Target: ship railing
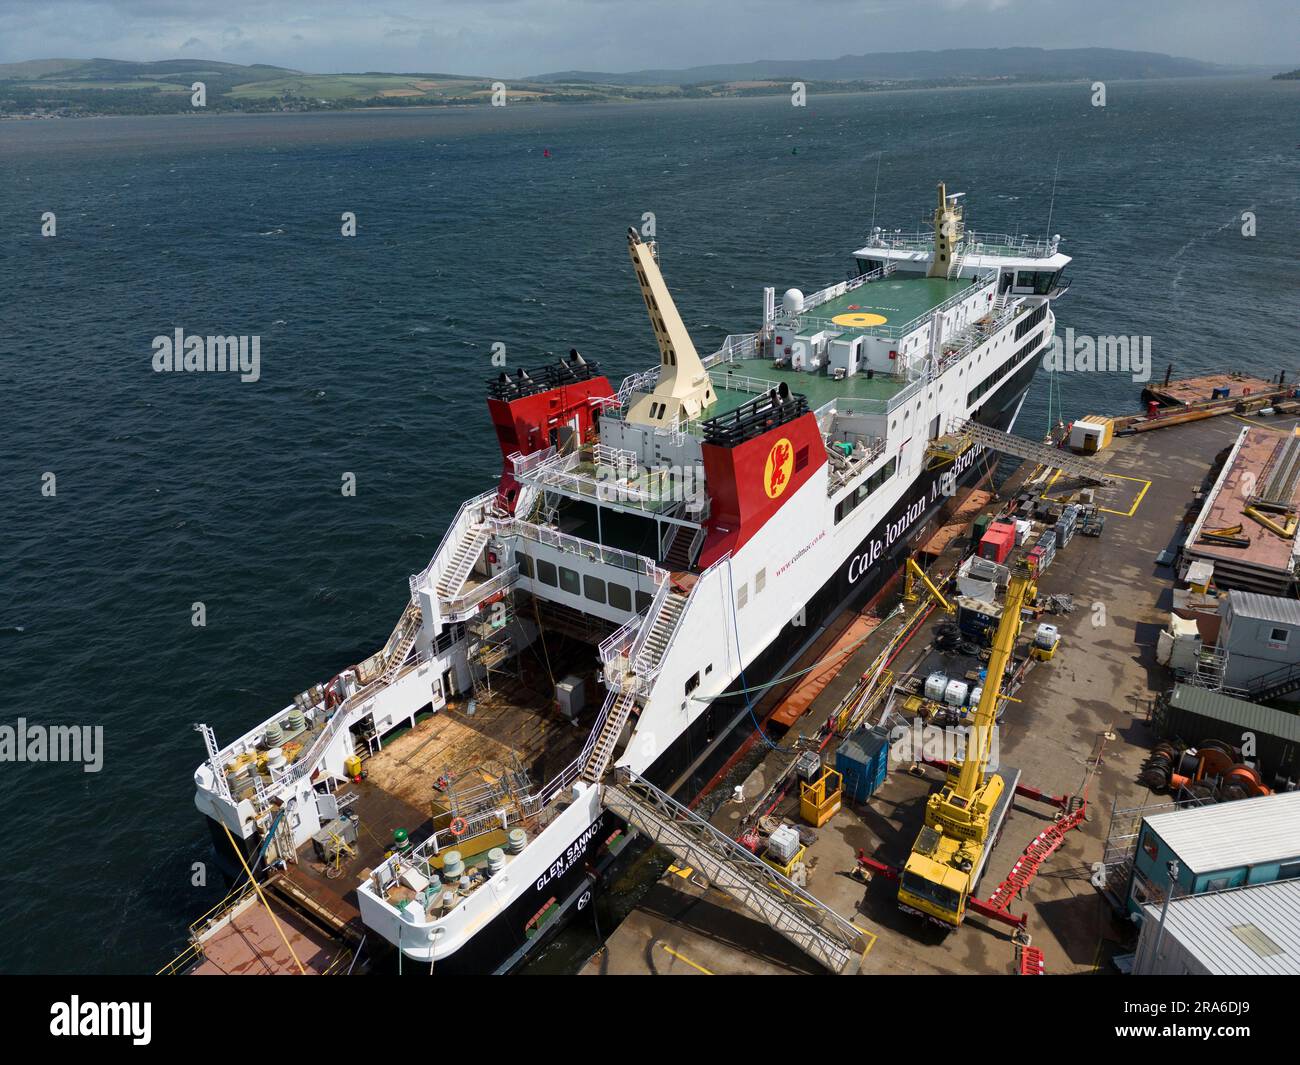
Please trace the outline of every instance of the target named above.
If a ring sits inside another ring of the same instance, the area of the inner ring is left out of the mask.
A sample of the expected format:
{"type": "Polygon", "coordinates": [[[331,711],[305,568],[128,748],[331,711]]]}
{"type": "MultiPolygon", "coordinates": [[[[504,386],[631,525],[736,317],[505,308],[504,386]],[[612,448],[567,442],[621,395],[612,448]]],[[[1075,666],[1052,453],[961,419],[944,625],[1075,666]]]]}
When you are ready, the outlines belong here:
{"type": "Polygon", "coordinates": [[[657,667],[646,666],[642,655],[645,645],[671,590],[671,581],[665,580],[660,584],[652,601],[646,612],[644,621],[630,649],[629,657],[633,667],[633,671],[645,681],[650,681],[657,672],[657,667]]]}
{"type": "Polygon", "coordinates": [[[464,818],[465,824],[461,832],[453,833],[449,827],[437,830],[405,856],[405,861],[413,866],[417,861],[424,865],[423,873],[431,878],[433,873],[440,872],[428,866],[428,855],[439,855],[447,847],[457,848],[472,839],[498,829],[509,829],[511,821],[510,812],[506,807],[502,806],[472,814],[464,818]]]}
{"type": "Polygon", "coordinates": [[[544,526],[516,518],[498,518],[492,522],[501,536],[517,536],[602,564],[648,576],[656,583],[662,582],[668,574],[645,556],[605,546],[544,526]]]}
{"type": "Polygon", "coordinates": [[[422,652],[414,652],[391,680],[379,678],[354,692],[335,708],[309,746],[291,763],[278,773],[269,774],[265,777],[259,772],[254,775],[254,789],[255,807],[265,810],[274,794],[287,784],[291,784],[315,769],[320,758],[351,716],[352,711],[362,706],[427,660],[429,656],[422,652]]]}
{"type": "MultiPolygon", "coordinates": [[[[690,592],[686,594],[686,601],[681,606],[681,611],[668,636],[668,640],[659,655],[659,662],[647,671],[637,667],[637,675],[642,680],[641,693],[648,693],[655,678],[659,673],[676,643],[692,604],[695,600],[695,593],[705,585],[713,572],[731,561],[731,551],[726,551],[700,575],[698,580],[690,587],[690,592]]],[[[651,620],[642,631],[648,636],[655,623],[651,620]]],[[[634,663],[640,658],[640,650],[638,650],[634,663]]],[[[664,581],[664,586],[668,587],[669,581],[664,581]]]]}
{"type": "Polygon", "coordinates": [[[831,445],[827,446],[828,454],[838,455],[844,464],[837,466],[833,458],[830,463],[827,494],[832,495],[841,490],[869,468],[874,461],[883,455],[886,445],[886,439],[879,437],[870,437],[853,433],[844,433],[847,442],[862,442],[865,446],[865,451],[845,456],[837,451],[833,451],[831,445]]]}
{"type": "MultiPolygon", "coordinates": [[[[967,230],[962,241],[969,254],[1032,258],[1047,258],[1057,253],[1058,244],[1050,238],[1034,238],[1024,235],[1013,235],[967,230]]],[[[929,230],[906,232],[897,230],[881,233],[869,239],[866,248],[879,248],[933,253],[933,232],[929,230]]]]}
{"type": "Polygon", "coordinates": [[[630,462],[632,468],[639,469],[636,453],[605,448],[606,456],[580,451],[557,455],[517,477],[523,482],[541,488],[548,488],[601,502],[621,503],[641,509],[657,509],[664,501],[649,490],[629,483],[624,479],[630,462]],[[588,461],[595,467],[595,472],[581,471],[577,468],[588,461]],[[612,470],[612,477],[602,475],[601,469],[612,470]],[[616,453],[617,457],[610,460],[608,453],[616,453]]]}
{"type": "Polygon", "coordinates": [[[720,364],[757,357],[759,353],[759,333],[728,335],[719,349],[701,360],[705,368],[709,369],[720,364]]]}
{"type": "Polygon", "coordinates": [[[428,585],[432,580],[445,553],[451,550],[453,544],[461,538],[471,525],[483,520],[498,494],[498,489],[494,488],[464,502],[447,528],[439,545],[425,569],[409,578],[411,596],[414,600],[419,589],[428,585]]]}
{"type": "Polygon", "coordinates": [[[646,617],[646,613],[642,612],[631,617],[599,645],[599,656],[602,662],[608,665],[619,660],[628,658],[631,646],[646,617]]]}
{"type": "MultiPolygon", "coordinates": [[[[621,419],[632,395],[652,392],[659,380],[661,368],[657,366],[625,376],[615,395],[594,400],[606,408],[600,413],[603,418],[621,419]]],[[[756,357],[759,353],[760,332],[727,335],[719,349],[701,358],[702,365],[708,369],[724,363],[756,357]]]]}
{"type": "Polygon", "coordinates": [[[441,609],[444,621],[455,622],[461,621],[477,610],[484,600],[512,585],[518,576],[518,565],[512,565],[466,593],[442,602],[441,609]]]}
{"type": "Polygon", "coordinates": [[[980,319],[970,323],[950,340],[942,342],[937,366],[930,373],[931,380],[938,376],[992,337],[1018,315],[1020,309],[1019,302],[1002,308],[991,321],[980,319]]]}
{"type": "Polygon", "coordinates": [[[236,888],[189,925],[189,941],[187,947],[158,971],[156,975],[182,975],[193,965],[205,956],[201,937],[209,928],[228,917],[256,891],[251,881],[245,880],[242,885],[236,888]]]}
{"type": "Polygon", "coordinates": [[[639,392],[651,392],[659,380],[660,367],[656,367],[634,373],[625,377],[614,396],[601,398],[597,401],[605,407],[601,416],[606,417],[620,418],[623,411],[627,406],[632,394],[639,392]]]}
{"type": "Polygon", "coordinates": [[[881,267],[847,280],[823,289],[805,298],[803,302],[804,309],[808,310],[838,297],[863,285],[882,278],[893,270],[881,267]]]}
{"type": "Polygon", "coordinates": [[[557,453],[556,447],[552,446],[526,455],[517,452],[511,453],[507,459],[511,463],[514,477],[519,480],[539,467],[554,458],[557,453]]]}
{"type": "Polygon", "coordinates": [[[757,394],[764,394],[777,386],[771,381],[736,373],[729,369],[710,369],[708,373],[715,388],[724,388],[734,391],[741,391],[757,394]]]}

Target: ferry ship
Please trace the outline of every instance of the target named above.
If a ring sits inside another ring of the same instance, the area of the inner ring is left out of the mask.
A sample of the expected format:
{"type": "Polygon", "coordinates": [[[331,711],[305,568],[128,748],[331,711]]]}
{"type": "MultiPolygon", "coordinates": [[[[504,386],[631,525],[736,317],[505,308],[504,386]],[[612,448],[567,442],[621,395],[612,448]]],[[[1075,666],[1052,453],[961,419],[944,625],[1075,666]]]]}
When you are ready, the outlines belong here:
{"type": "Polygon", "coordinates": [[[854,254],[853,278],[814,292],[764,290],[761,326],[699,356],[660,272],[655,244],[629,230],[628,250],[658,345],[659,364],[614,385],[577,351],[551,365],[501,374],[487,383],[487,404],[504,460],[499,482],[463,504],[426,569],[410,578],[407,605],[382,650],[312,687],[230,745],[200,724],[208,755],[195,774],[196,804],[210,821],[217,847],[257,874],[283,878],[317,910],[395,947],[401,964],[440,973],[510,971],[589,899],[630,829],[602,806],[602,778],[624,766],[667,791],[679,787],[739,726],[754,727],[750,693],[782,674],[838,612],[868,602],[900,568],[918,536],[960,489],[988,476],[992,459],[975,444],[937,463],[934,443],[971,421],[1009,431],[1055,330],[1051,301],[1067,289],[1059,236],[1040,240],[967,231],[963,199],[940,183],[929,229],[873,232],[854,254]]]}

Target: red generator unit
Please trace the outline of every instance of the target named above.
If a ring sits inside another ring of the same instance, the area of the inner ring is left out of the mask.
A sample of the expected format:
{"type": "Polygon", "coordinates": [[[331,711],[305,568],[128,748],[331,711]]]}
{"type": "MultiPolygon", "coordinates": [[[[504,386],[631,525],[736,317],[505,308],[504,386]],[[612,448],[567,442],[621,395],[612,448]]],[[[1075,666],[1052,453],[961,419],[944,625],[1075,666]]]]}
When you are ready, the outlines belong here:
{"type": "Polygon", "coordinates": [[[978,553],[979,557],[999,563],[1004,563],[1015,545],[1015,524],[995,523],[989,526],[978,545],[978,553]]]}

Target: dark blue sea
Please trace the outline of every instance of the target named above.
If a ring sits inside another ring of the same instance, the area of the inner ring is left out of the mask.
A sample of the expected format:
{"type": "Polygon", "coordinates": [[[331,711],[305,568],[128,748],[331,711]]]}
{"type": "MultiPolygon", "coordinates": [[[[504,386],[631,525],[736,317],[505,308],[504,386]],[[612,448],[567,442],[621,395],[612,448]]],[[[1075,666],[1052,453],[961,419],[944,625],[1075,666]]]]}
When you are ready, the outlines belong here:
{"type": "MultiPolygon", "coordinates": [[[[1241,368],[1265,375],[1295,367],[1298,81],[1203,80],[1108,85],[1108,106],[1094,109],[1086,85],[814,97],[800,110],[783,98],[615,105],[373,111],[301,115],[149,117],[0,123],[0,377],[4,410],[0,468],[0,721],[103,726],[106,764],[93,775],[74,765],[0,764],[0,971],[153,972],[184,944],[186,925],[224,893],[219,882],[193,887],[193,864],[211,860],[209,836],[192,800],[192,771],[204,755],[196,720],[228,741],[285,704],[294,693],[376,650],[405,604],[407,574],[423,568],[461,499],[489,486],[500,461],[483,402],[493,343],[505,343],[511,366],[530,365],[575,346],[615,378],[658,359],[626,253],[624,231],[654,212],[665,273],[701,353],[759,323],[763,285],[811,290],[844,278],[871,225],[879,153],[878,225],[918,229],[940,179],[966,194],[971,228],[1036,233],[1062,233],[1074,286],[1056,307],[1060,325],[1085,334],[1150,335],[1157,372],[1241,368]],[[261,336],[261,378],[152,372],[152,339],[180,328],[188,333],[261,336]],[[357,237],[340,236],[341,214],[356,214],[357,237]],[[40,236],[43,213],[55,212],[57,236],[40,236]],[[1257,236],[1241,235],[1245,211],[1256,214],[1257,236]],[[356,496],[340,493],[344,473],[356,475],[356,496]],[[202,602],[207,626],[191,625],[193,604],[202,602]],[[54,473],[56,495],[42,495],[43,474],[54,473]]],[[[1122,374],[1060,375],[1062,415],[1135,408],[1140,386],[1122,374]]],[[[1039,374],[1018,429],[1037,439],[1048,426],[1047,374],[1039,374]]]]}

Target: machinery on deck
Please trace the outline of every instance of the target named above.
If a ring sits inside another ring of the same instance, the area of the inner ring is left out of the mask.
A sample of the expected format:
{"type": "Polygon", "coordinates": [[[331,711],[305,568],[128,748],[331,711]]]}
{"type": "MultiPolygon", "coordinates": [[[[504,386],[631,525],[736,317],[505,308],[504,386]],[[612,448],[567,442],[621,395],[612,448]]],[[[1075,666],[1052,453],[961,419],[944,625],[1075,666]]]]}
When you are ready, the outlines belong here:
{"type": "Polygon", "coordinates": [[[909,557],[906,562],[903,598],[905,602],[916,602],[919,596],[914,583],[918,580],[922,582],[939,607],[950,616],[956,612],[955,606],[948,601],[922,568],[917,563],[913,557],[909,557]]]}
{"type": "Polygon", "coordinates": [[[899,880],[898,901],[901,909],[927,918],[949,929],[959,927],[1006,813],[1015,784],[996,773],[987,773],[993,731],[1006,668],[1011,660],[1021,626],[1022,607],[1034,597],[1035,585],[1029,565],[1023,559],[1014,567],[1006,593],[1004,609],[992,643],[986,681],[966,739],[965,759],[948,763],[944,786],[927,800],[925,819],[899,880]]]}

